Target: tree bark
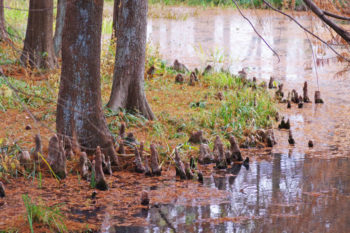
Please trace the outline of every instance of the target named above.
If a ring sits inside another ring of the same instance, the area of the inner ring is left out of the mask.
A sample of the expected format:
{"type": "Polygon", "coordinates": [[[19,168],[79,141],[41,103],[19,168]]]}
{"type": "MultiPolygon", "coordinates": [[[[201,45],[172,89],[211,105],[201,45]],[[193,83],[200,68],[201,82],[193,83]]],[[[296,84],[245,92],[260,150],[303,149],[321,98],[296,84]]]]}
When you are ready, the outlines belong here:
{"type": "Polygon", "coordinates": [[[28,65],[32,68],[52,69],[56,67],[56,58],[54,53],[52,36],[53,34],[53,0],[30,0],[28,22],[24,44],[24,46],[20,60],[22,64],[26,66],[28,65]]]}
{"type": "Polygon", "coordinates": [[[61,53],[62,40],[62,36],[64,24],[64,22],[66,11],[67,4],[66,0],[58,0],[57,8],[56,25],[55,33],[54,38],[54,51],[56,56],[59,57],[61,53]]]}
{"type": "Polygon", "coordinates": [[[119,14],[117,30],[117,37],[118,39],[114,71],[114,77],[111,95],[107,106],[114,110],[118,110],[120,108],[124,108],[130,111],[136,111],[143,115],[150,120],[154,119],[154,115],[147,101],[144,90],[144,80],[145,58],[146,41],[147,19],[148,0],[121,0],[121,5],[119,10],[119,14]]]}
{"type": "Polygon", "coordinates": [[[5,24],[4,11],[4,5],[3,0],[0,0],[0,41],[3,41],[7,39],[8,37],[5,24]]]}
{"type": "Polygon", "coordinates": [[[57,110],[56,126],[58,134],[76,138],[82,149],[89,153],[93,153],[98,146],[100,146],[104,154],[109,157],[113,165],[118,165],[118,161],[115,150],[113,146],[112,137],[108,129],[102,108],[100,81],[100,63],[101,41],[103,0],[71,0],[66,12],[65,25],[63,32],[62,45],[62,68],[57,110]]]}
{"type": "Polygon", "coordinates": [[[112,39],[116,39],[117,37],[117,31],[118,19],[119,11],[120,1],[122,0],[114,0],[114,4],[113,17],[113,21],[112,26],[113,30],[112,35],[112,39]]]}

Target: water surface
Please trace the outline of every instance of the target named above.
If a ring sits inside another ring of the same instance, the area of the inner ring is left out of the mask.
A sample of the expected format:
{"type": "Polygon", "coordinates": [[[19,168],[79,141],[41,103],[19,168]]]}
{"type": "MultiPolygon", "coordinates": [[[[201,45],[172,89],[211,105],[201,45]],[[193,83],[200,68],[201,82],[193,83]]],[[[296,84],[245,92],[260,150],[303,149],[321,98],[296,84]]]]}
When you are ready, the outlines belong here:
{"type": "MultiPolygon", "coordinates": [[[[250,78],[256,76],[258,81],[268,80],[271,75],[284,84],[286,90],[296,89],[301,94],[303,82],[307,81],[309,85],[309,95],[312,100],[314,91],[320,89],[325,105],[307,104],[302,110],[294,106],[288,111],[285,105],[280,105],[282,115],[290,119],[296,143],[292,148],[287,143],[288,131],[276,131],[278,145],[270,152],[253,152],[255,160],[248,169],[236,165],[224,172],[216,172],[206,176],[203,185],[172,181],[155,186],[149,193],[158,201],[161,192],[177,197],[168,202],[159,201],[158,206],[141,211],[134,216],[143,218],[147,224],[128,226],[109,226],[104,231],[115,232],[304,232],[348,232],[350,228],[350,173],[349,148],[350,124],[349,120],[350,106],[350,84],[347,73],[337,74],[345,68],[344,64],[330,61],[327,65],[315,66],[316,59],[326,60],[335,56],[325,46],[315,42],[311,43],[306,34],[293,23],[282,16],[266,11],[246,11],[253,24],[280,56],[280,62],[257,36],[246,21],[237,12],[230,10],[207,10],[185,20],[149,19],[148,38],[154,45],[159,47],[160,52],[170,64],[176,58],[192,69],[196,67],[203,67],[208,63],[227,68],[234,73],[246,67],[250,78]],[[223,192],[219,199],[216,195],[198,192],[189,197],[185,195],[187,187],[189,192],[197,187],[223,192]],[[308,140],[313,140],[316,146],[310,150],[307,145],[308,140]]],[[[317,20],[306,14],[299,14],[294,16],[307,27],[328,40],[327,29],[317,20]]]]}

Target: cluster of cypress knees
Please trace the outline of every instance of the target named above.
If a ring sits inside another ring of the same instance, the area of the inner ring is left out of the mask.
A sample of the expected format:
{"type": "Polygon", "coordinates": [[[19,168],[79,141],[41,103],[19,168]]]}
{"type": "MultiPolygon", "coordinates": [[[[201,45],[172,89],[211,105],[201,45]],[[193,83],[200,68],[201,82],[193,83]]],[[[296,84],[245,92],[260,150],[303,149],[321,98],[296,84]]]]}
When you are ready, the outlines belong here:
{"type": "MultiPolygon", "coordinates": [[[[305,102],[306,103],[311,103],[311,101],[309,97],[308,96],[308,85],[306,81],[305,80],[303,87],[303,96],[299,95],[297,91],[294,88],[291,93],[289,92],[287,97],[288,98],[284,99],[283,87],[283,83],[278,85],[278,89],[276,92],[276,97],[283,103],[287,103],[287,107],[289,110],[292,106],[292,103],[297,104],[299,108],[303,108],[305,102]]],[[[289,118],[286,122],[284,117],[283,116],[281,122],[278,126],[279,129],[284,129],[289,130],[289,134],[288,141],[290,145],[295,145],[295,141],[291,130],[290,122],[289,118]]],[[[318,104],[323,104],[324,102],[321,98],[321,96],[320,91],[316,91],[315,94],[315,103],[318,104]]],[[[274,84],[275,81],[273,77],[271,77],[269,83],[269,89],[276,88],[274,84]]],[[[312,140],[308,140],[308,145],[309,147],[313,147],[314,145],[312,140]]]]}

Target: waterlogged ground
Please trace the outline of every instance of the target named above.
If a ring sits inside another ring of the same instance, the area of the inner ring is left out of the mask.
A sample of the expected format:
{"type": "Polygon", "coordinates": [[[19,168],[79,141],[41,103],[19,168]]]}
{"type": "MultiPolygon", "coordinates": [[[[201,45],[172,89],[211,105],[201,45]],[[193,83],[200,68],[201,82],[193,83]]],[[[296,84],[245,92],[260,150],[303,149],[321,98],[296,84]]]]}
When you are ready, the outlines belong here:
{"type": "MultiPolygon", "coordinates": [[[[60,184],[49,178],[33,181],[20,177],[14,182],[7,184],[7,199],[0,202],[0,217],[0,229],[14,229],[20,232],[29,232],[22,197],[23,192],[42,199],[36,200],[50,206],[62,202],[62,210],[68,219],[67,224],[72,231],[127,232],[348,232],[350,228],[350,144],[349,140],[350,128],[349,116],[350,110],[350,83],[347,79],[348,73],[337,73],[344,69],[344,65],[331,59],[315,62],[326,64],[317,66],[319,78],[317,82],[312,50],[318,58],[331,58],[335,56],[318,43],[313,43],[313,51],[304,32],[287,19],[267,11],[244,11],[270,44],[280,55],[280,62],[258,38],[249,25],[235,10],[213,10],[183,9],[184,15],[175,20],[158,18],[149,19],[148,37],[153,45],[159,46],[160,53],[171,63],[177,58],[190,68],[203,67],[208,63],[230,69],[234,74],[246,66],[249,78],[256,76],[259,82],[273,76],[280,82],[284,82],[285,90],[295,89],[301,94],[304,81],[309,82],[309,95],[313,101],[313,91],[320,89],[325,105],[308,104],[301,110],[294,105],[288,111],[285,105],[280,105],[280,114],[291,120],[292,129],[296,142],[296,146],[289,146],[287,139],[288,131],[275,131],[278,145],[271,150],[256,151],[252,150],[243,150],[243,156],[249,156],[252,160],[248,169],[240,165],[235,165],[226,171],[217,171],[211,166],[200,168],[204,173],[204,184],[193,181],[180,181],[175,178],[175,170],[165,168],[161,177],[149,178],[131,172],[115,172],[112,177],[106,176],[111,189],[105,192],[99,191],[94,199],[88,182],[79,179],[75,176],[70,176],[60,184]],[[140,205],[140,195],[142,190],[149,190],[151,202],[148,209],[140,205]],[[310,150],[307,145],[308,140],[314,140],[315,147],[310,150]],[[39,190],[35,185],[42,186],[39,190]]],[[[321,34],[326,40],[330,39],[325,28],[316,20],[305,14],[298,13],[295,17],[313,31],[321,34]]],[[[25,127],[28,121],[18,114],[15,119],[25,127]]],[[[46,232],[49,230],[39,227],[36,232],[46,232]]]]}
{"type": "MultiPolygon", "coordinates": [[[[229,68],[234,74],[246,66],[250,77],[256,76],[258,80],[267,80],[273,75],[279,82],[283,82],[286,90],[296,89],[301,94],[304,81],[309,83],[309,94],[312,100],[314,91],[320,89],[325,105],[307,104],[302,110],[293,105],[288,111],[285,105],[280,105],[282,115],[291,120],[292,129],[296,142],[296,146],[289,146],[287,139],[288,131],[277,131],[278,145],[271,151],[244,152],[245,156],[251,154],[255,156],[249,169],[236,165],[226,171],[207,172],[203,184],[191,184],[182,182],[158,184],[152,188],[166,194],[163,196],[154,190],[150,190],[152,206],[149,210],[140,210],[136,216],[146,219],[147,226],[120,226],[103,223],[102,232],[348,232],[350,225],[350,173],[349,148],[350,124],[349,120],[350,104],[348,73],[342,71],[346,66],[331,59],[334,55],[320,43],[311,44],[306,35],[295,24],[283,17],[266,11],[245,11],[247,15],[269,43],[280,55],[280,62],[258,38],[249,25],[237,12],[229,10],[208,10],[189,17],[185,20],[149,19],[148,38],[154,45],[158,45],[160,52],[168,62],[178,59],[191,68],[202,67],[208,63],[213,63],[218,67],[229,68]],[[308,140],[313,140],[316,146],[310,150],[307,145],[308,140]],[[206,192],[192,192],[198,188],[209,188],[206,192]],[[186,184],[191,195],[187,196],[183,189],[186,184]],[[316,74],[315,63],[317,66],[318,80],[316,74]],[[313,59],[313,51],[318,60],[313,59]],[[177,189],[180,184],[181,190],[177,189]]],[[[328,41],[327,30],[320,22],[305,14],[296,14],[296,18],[311,30],[322,35],[328,41]]]]}

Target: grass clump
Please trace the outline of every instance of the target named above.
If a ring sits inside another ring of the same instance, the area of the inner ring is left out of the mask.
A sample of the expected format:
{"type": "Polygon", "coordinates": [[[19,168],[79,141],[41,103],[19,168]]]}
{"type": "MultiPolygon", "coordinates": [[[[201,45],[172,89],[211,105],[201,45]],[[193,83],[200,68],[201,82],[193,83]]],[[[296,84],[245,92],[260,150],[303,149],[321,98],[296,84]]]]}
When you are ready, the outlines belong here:
{"type": "Polygon", "coordinates": [[[64,220],[65,218],[60,209],[60,205],[56,205],[52,207],[50,207],[40,204],[35,204],[32,200],[28,195],[22,195],[22,197],[26,210],[27,218],[31,232],[34,233],[33,226],[34,223],[41,223],[47,226],[52,230],[57,232],[66,232],[67,230],[65,223],[64,225],[64,220]]]}

